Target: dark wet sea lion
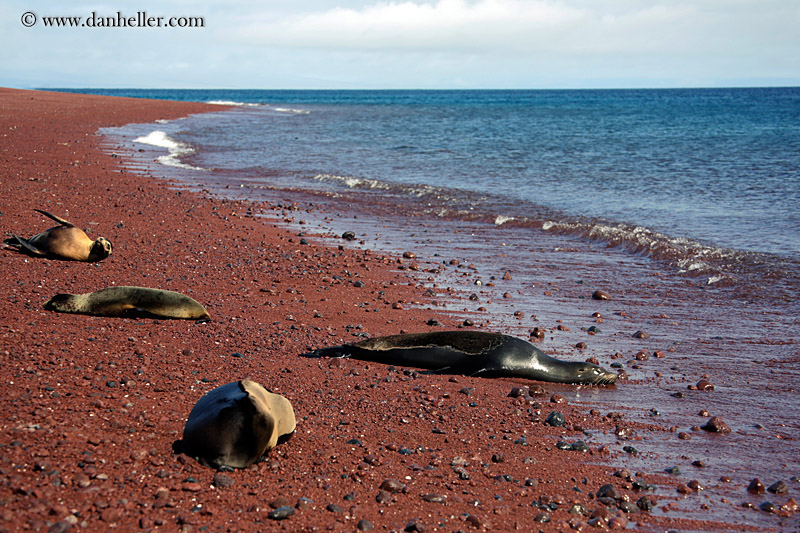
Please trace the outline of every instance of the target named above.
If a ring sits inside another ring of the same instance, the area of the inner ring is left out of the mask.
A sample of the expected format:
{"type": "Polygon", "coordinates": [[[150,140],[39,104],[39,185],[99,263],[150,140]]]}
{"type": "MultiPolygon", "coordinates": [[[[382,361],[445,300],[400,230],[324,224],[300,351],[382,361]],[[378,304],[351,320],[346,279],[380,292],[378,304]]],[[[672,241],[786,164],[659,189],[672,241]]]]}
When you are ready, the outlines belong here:
{"type": "Polygon", "coordinates": [[[94,241],[88,237],[84,231],[68,221],[42,210],[35,210],[61,224],[27,239],[14,235],[4,241],[8,245],[15,247],[21,252],[34,256],[88,262],[99,262],[111,255],[112,251],[112,243],[103,237],[99,237],[94,241]]]}
{"type": "Polygon", "coordinates": [[[211,317],[203,306],[193,299],[183,294],[167,290],[130,286],[114,286],[83,294],[57,294],[44,305],[45,309],[58,312],[115,317],[142,317],[188,319],[207,319],[211,317]]]}
{"type": "Polygon", "coordinates": [[[437,373],[458,374],[483,377],[522,377],[541,381],[578,384],[612,384],[617,381],[617,375],[591,363],[562,361],[549,356],[531,344],[518,338],[497,333],[470,331],[445,331],[437,332],[395,335],[373,338],[352,344],[321,349],[305,355],[324,357],[347,357],[395,365],[425,368],[437,373]]]}
{"type": "Polygon", "coordinates": [[[270,392],[259,383],[244,380],[227,384],[210,391],[197,402],[191,411],[185,426],[182,439],[173,444],[173,451],[195,457],[204,465],[216,468],[225,467],[244,468],[254,463],[270,450],[295,431],[295,415],[290,402],[282,396],[270,392]]]}

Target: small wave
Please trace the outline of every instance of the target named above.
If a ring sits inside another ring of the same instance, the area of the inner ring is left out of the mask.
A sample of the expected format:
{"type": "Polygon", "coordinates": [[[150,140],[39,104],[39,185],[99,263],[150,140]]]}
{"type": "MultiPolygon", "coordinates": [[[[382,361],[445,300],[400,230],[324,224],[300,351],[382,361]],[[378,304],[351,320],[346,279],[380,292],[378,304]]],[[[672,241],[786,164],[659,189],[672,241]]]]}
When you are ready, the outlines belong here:
{"type": "Polygon", "coordinates": [[[685,238],[675,238],[642,226],[633,226],[620,223],[616,224],[592,220],[564,221],[547,220],[542,226],[542,230],[582,236],[591,240],[605,243],[609,246],[622,248],[635,253],[674,265],[680,273],[692,276],[708,276],[707,284],[719,284],[733,280],[732,276],[725,272],[727,265],[741,261],[741,252],[716,247],[685,238]]]}
{"type": "Polygon", "coordinates": [[[376,189],[387,190],[391,188],[389,184],[378,180],[366,178],[360,178],[349,176],[342,176],[331,174],[317,174],[312,178],[318,181],[333,181],[352,189],[376,189]]]}
{"type": "Polygon", "coordinates": [[[298,114],[310,114],[310,111],[301,109],[288,108],[278,107],[272,107],[271,109],[274,111],[283,113],[298,114]]]}
{"type": "Polygon", "coordinates": [[[247,103],[228,100],[212,100],[205,102],[208,104],[225,106],[244,107],[260,107],[262,104],[254,103],[247,103]]]}
{"type": "Polygon", "coordinates": [[[495,217],[494,224],[498,226],[499,226],[516,219],[516,217],[510,216],[499,215],[495,217]]]}
{"type": "Polygon", "coordinates": [[[167,149],[169,153],[158,157],[159,163],[169,166],[193,170],[205,170],[205,169],[186,164],[181,162],[180,158],[195,152],[190,146],[175,140],[162,131],[156,130],[145,136],[136,138],[133,142],[167,149]]]}

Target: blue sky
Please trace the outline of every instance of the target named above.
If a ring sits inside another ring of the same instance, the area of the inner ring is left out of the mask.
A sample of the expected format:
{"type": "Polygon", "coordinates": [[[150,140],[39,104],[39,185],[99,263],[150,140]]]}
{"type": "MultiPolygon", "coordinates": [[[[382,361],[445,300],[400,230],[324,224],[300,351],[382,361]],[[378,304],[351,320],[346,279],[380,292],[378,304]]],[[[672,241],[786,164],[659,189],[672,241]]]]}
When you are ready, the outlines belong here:
{"type": "Polygon", "coordinates": [[[562,88],[691,87],[800,85],[800,0],[395,0],[234,0],[227,2],[192,0],[67,2],[4,0],[0,10],[0,85],[20,88],[51,87],[240,88],[290,89],[471,88],[562,88]],[[141,10],[154,17],[203,17],[204,28],[151,28],[45,27],[44,18],[53,16],[100,17],[136,17],[141,10]]]}

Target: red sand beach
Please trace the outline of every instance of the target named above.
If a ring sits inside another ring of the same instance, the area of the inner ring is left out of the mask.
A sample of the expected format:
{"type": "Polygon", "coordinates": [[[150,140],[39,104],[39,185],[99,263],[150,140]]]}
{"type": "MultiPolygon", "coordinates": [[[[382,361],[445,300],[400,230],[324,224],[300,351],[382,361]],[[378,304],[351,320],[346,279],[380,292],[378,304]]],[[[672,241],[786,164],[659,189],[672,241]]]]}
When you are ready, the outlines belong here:
{"type": "Polygon", "coordinates": [[[310,349],[353,341],[355,332],[370,336],[437,329],[430,319],[455,329],[464,319],[435,309],[410,265],[414,260],[387,256],[310,235],[301,237],[273,223],[287,210],[210,198],[126,171],[117,157],[101,150],[98,128],[220,110],[210,105],[0,89],[0,217],[3,233],[30,236],[53,225],[33,210],[46,210],[114,243],[114,255],[97,265],[33,258],[6,249],[2,251],[3,275],[0,281],[0,378],[3,384],[0,448],[0,530],[106,530],[261,531],[269,529],[414,531],[635,529],[730,530],[738,526],[709,518],[698,504],[696,520],[675,519],[668,512],[671,503],[701,490],[666,474],[626,468],[627,457],[593,444],[586,453],[557,449],[556,441],[577,442],[587,430],[623,440],[646,425],[629,420],[616,408],[565,402],[563,386],[531,383],[531,397],[508,396],[520,381],[432,375],[361,361],[301,358],[310,349]],[[247,377],[290,399],[298,420],[296,435],[254,466],[221,474],[171,450],[193,405],[203,394],[220,385],[247,377]],[[41,305],[57,292],[86,293],[110,285],[137,285],[181,291],[207,306],[212,322],[87,317],[46,312],[41,305]],[[566,425],[557,429],[543,422],[552,410],[565,414],[566,425]],[[294,513],[280,520],[269,513],[288,506],[294,513]]]}

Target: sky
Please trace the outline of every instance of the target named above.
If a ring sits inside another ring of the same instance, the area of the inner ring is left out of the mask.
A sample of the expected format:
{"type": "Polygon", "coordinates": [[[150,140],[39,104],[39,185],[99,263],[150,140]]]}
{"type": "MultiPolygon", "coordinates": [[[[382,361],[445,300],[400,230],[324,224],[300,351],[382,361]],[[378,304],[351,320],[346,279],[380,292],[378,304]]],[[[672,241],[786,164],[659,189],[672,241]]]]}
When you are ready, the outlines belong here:
{"type": "Polygon", "coordinates": [[[765,86],[800,86],[800,0],[329,0],[233,0],[229,1],[181,0],[96,2],[41,0],[3,0],[0,13],[0,86],[23,88],[249,88],[272,89],[486,89],[717,87],[765,86]],[[162,17],[160,27],[100,27],[102,22],[117,21],[121,17],[162,17]],[[79,27],[47,26],[47,17],[82,17],[79,27]],[[201,17],[203,27],[168,27],[171,18],[175,23],[201,17]]]}

